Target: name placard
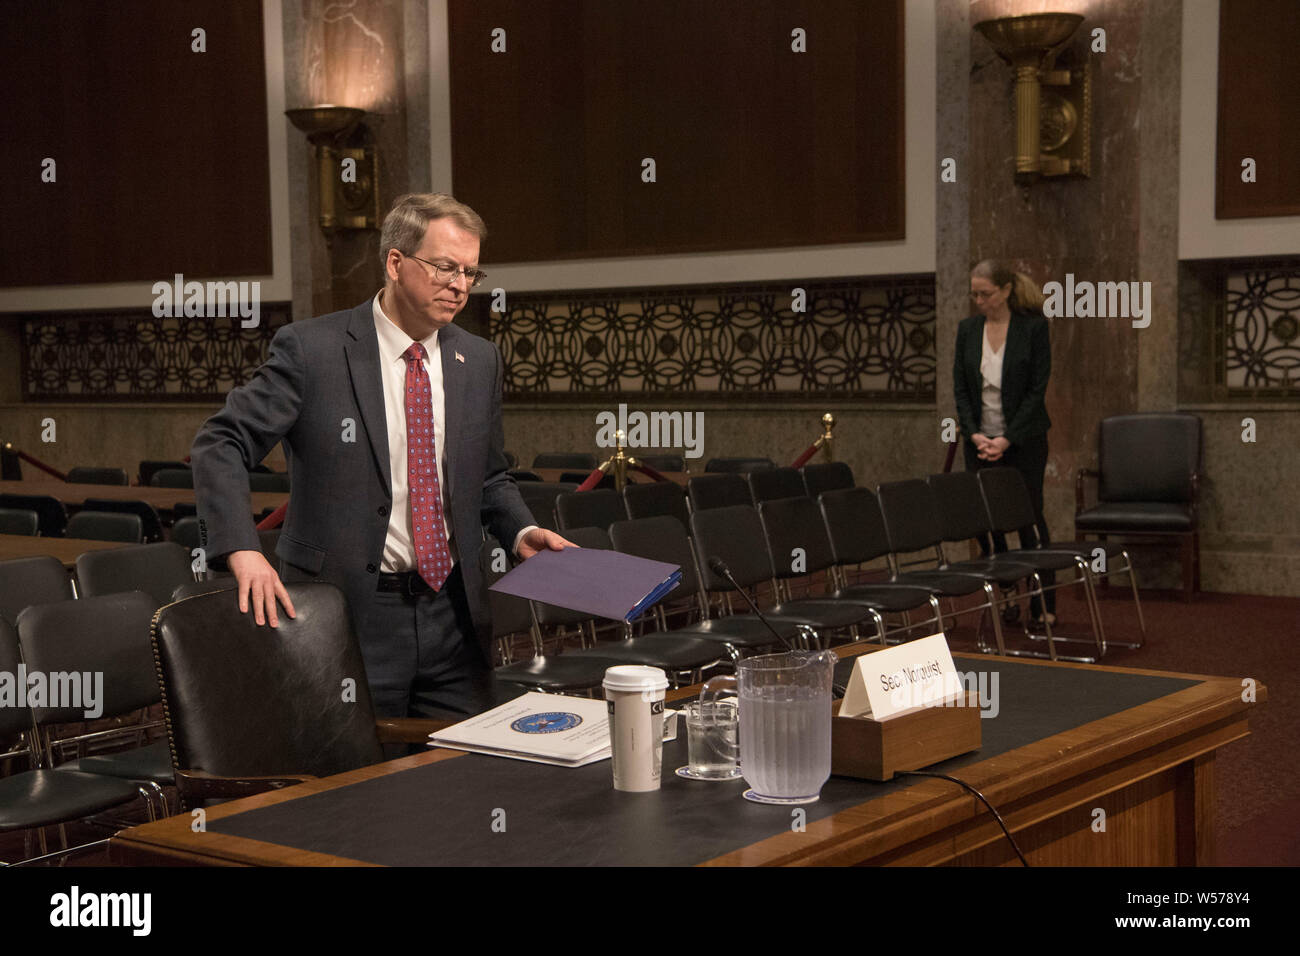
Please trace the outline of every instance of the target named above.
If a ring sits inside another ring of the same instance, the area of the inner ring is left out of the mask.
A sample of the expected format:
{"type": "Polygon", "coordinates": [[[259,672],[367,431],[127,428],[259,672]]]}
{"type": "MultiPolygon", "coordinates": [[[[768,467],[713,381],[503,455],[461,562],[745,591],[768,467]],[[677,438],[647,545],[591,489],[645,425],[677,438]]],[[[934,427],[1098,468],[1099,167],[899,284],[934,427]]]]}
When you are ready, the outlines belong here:
{"type": "Polygon", "coordinates": [[[941,633],[857,657],[839,712],[840,717],[866,717],[881,720],[924,707],[943,706],[956,700],[963,693],[963,684],[956,670],[945,636],[941,633]]]}

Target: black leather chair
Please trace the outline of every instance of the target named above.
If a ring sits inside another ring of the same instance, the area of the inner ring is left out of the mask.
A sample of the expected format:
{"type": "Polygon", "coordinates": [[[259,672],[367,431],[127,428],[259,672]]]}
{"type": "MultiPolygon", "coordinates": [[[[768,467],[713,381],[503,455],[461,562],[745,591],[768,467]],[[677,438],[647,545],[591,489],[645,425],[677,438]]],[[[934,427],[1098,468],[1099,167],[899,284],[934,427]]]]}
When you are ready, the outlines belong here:
{"type": "Polygon", "coordinates": [[[194,488],[193,472],[188,468],[163,468],[152,473],[149,484],[154,487],[175,488],[194,488]]]}
{"type": "Polygon", "coordinates": [[[622,498],[616,490],[598,488],[588,491],[559,494],[554,501],[560,531],[590,527],[607,530],[612,523],[627,518],[622,498]]]}
{"type": "Polygon", "coordinates": [[[531,466],[535,469],[569,469],[582,470],[587,473],[596,468],[599,463],[593,454],[587,453],[546,452],[536,455],[531,466]]]}
{"type": "Polygon", "coordinates": [[[1080,469],[1076,478],[1076,535],[1086,538],[1094,535],[1104,543],[1108,535],[1173,540],[1179,544],[1183,563],[1184,599],[1190,601],[1200,587],[1198,500],[1203,451],[1202,424],[1198,416],[1180,413],[1144,413],[1103,418],[1099,431],[1099,469],[1080,469]],[[1083,487],[1086,477],[1098,480],[1096,504],[1088,508],[1083,487]]]}
{"type": "Polygon", "coordinates": [[[148,593],[155,601],[155,608],[170,603],[172,593],[177,586],[194,581],[190,552],[174,541],[82,553],[76,560],[76,572],[79,594],[84,597],[138,590],[148,593]]]}
{"type": "Polygon", "coordinates": [[[120,513],[137,515],[141,520],[144,543],[161,542],[164,537],[162,523],[156,510],[146,501],[137,499],[119,500],[95,498],[87,498],[82,506],[82,510],[89,511],[120,513]]]}
{"type": "Polygon", "coordinates": [[[155,486],[152,481],[153,476],[158,472],[164,470],[189,470],[189,466],[186,462],[180,461],[154,460],[147,460],[139,462],[138,473],[138,483],[143,486],[155,486]]]}
{"type": "Polygon", "coordinates": [[[659,516],[668,516],[676,518],[681,524],[684,531],[689,525],[689,512],[684,489],[674,482],[639,482],[626,484],[623,490],[624,504],[628,519],[635,519],[659,516]]]}
{"type": "Polygon", "coordinates": [[[636,454],[634,456],[638,462],[647,466],[661,473],[670,472],[686,472],[684,456],[678,455],[646,455],[636,454]]]}
{"type": "Polygon", "coordinates": [[[573,483],[535,482],[522,482],[518,484],[518,489],[525,503],[532,513],[536,522],[540,527],[550,530],[558,531],[558,523],[555,511],[555,503],[558,495],[576,491],[577,485],[573,483]]]}
{"type": "Polygon", "coordinates": [[[104,485],[127,486],[129,481],[126,471],[120,468],[106,467],[74,467],[67,474],[66,481],[71,484],[99,484],[104,485]]]}
{"type": "Polygon", "coordinates": [[[0,494],[0,508],[15,510],[29,510],[37,513],[39,534],[46,537],[64,537],[68,518],[66,510],[62,502],[55,497],[43,495],[6,494],[0,494]]]}
{"type": "Polygon", "coordinates": [[[235,797],[293,785],[304,779],[332,775],[382,761],[384,742],[424,743],[436,722],[409,718],[375,720],[360,649],[342,592],[331,585],[316,582],[286,585],[298,616],[281,618],[278,628],[258,627],[251,613],[240,613],[233,590],[195,596],[163,607],[155,614],[151,631],[154,662],[161,685],[165,720],[178,790],[187,807],[206,799],[235,797]]]}
{"type": "Polygon", "coordinates": [[[29,536],[37,536],[39,529],[39,515],[35,510],[26,509],[0,508],[0,534],[7,534],[29,536]]]}
{"type": "Polygon", "coordinates": [[[837,462],[806,464],[801,470],[806,492],[815,501],[822,492],[855,487],[855,479],[851,468],[846,462],[837,462]]]}
{"type": "Polygon", "coordinates": [[[714,473],[723,473],[746,474],[754,471],[772,469],[777,467],[775,462],[769,458],[737,457],[719,457],[709,459],[705,465],[705,472],[714,473]]]}
{"type": "Polygon", "coordinates": [[[15,559],[0,562],[0,619],[14,624],[19,613],[28,606],[70,600],[74,597],[70,576],[60,560],[51,556],[46,555],[15,559]]]}
{"type": "Polygon", "coordinates": [[[747,478],[754,504],[765,501],[807,496],[806,488],[802,477],[796,469],[785,467],[748,472],[747,478]]]}
{"type": "Polygon", "coordinates": [[[687,484],[687,493],[693,513],[716,508],[753,504],[752,494],[743,475],[735,474],[714,474],[689,477],[687,484]]]}
{"type": "Polygon", "coordinates": [[[143,525],[139,515],[131,514],[81,510],[70,518],[65,532],[67,537],[77,539],[112,541],[131,543],[143,543],[143,525]]]}

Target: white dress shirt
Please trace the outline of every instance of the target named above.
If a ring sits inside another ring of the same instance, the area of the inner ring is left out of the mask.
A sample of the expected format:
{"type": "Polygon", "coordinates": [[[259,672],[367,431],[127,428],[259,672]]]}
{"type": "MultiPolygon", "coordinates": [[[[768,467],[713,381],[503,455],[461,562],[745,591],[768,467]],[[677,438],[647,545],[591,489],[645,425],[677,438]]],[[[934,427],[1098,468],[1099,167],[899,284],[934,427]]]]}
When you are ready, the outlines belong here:
{"type": "MultiPolygon", "coordinates": [[[[414,341],[385,314],[378,293],[373,301],[373,313],[378,342],[389,447],[392,501],[387,535],[380,571],[388,573],[417,569],[417,559],[413,542],[413,524],[409,498],[405,384],[408,362],[402,357],[414,341]]],[[[424,364],[429,380],[435,440],[435,453],[439,487],[442,494],[444,522],[453,568],[458,559],[457,549],[446,516],[451,508],[446,491],[445,449],[446,445],[445,397],[439,337],[437,330],[421,342],[426,352],[424,364]]],[[[511,549],[516,555],[523,536],[538,526],[530,525],[520,530],[511,549]]]]}
{"type": "Polygon", "coordinates": [[[981,363],[982,397],[981,433],[990,438],[1001,437],[1005,432],[1005,421],[1001,397],[1001,386],[1005,341],[1001,349],[992,350],[985,328],[983,339],[981,363]]]}

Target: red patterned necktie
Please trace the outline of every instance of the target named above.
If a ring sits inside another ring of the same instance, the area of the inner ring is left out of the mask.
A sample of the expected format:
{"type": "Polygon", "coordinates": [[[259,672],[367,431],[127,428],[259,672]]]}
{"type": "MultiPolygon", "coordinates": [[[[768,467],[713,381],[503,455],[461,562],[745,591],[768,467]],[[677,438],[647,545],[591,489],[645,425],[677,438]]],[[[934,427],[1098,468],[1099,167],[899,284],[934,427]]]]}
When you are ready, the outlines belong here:
{"type": "Polygon", "coordinates": [[[422,344],[414,343],[402,354],[407,363],[405,408],[407,432],[408,490],[413,522],[413,538],[420,577],[435,591],[440,590],[451,570],[451,560],[446,534],[437,468],[430,384],[424,365],[425,350],[422,344]]]}

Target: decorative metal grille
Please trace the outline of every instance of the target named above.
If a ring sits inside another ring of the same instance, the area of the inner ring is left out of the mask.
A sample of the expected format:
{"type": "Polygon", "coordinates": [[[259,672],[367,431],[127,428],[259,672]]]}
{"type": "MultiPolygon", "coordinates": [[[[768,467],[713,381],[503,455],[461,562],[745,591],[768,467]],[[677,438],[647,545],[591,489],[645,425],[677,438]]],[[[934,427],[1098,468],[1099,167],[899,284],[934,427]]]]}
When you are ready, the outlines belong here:
{"type": "Polygon", "coordinates": [[[1216,342],[1216,384],[1225,389],[1228,396],[1259,397],[1263,396],[1300,397],[1300,259],[1287,262],[1232,267],[1223,272],[1216,342]]]}
{"type": "Polygon", "coordinates": [[[873,400],[932,402],[935,394],[935,291],[933,275],[912,277],[650,290],[637,296],[616,292],[511,295],[508,312],[490,314],[490,335],[503,351],[508,398],[567,401],[656,395],[698,399],[779,396],[782,401],[873,400]],[[793,311],[795,287],[806,292],[806,311],[793,311]]]}
{"type": "Polygon", "coordinates": [[[280,327],[292,320],[290,303],[261,304],[259,325],[242,329],[239,318],[154,317],[149,309],[28,315],[22,317],[24,399],[54,401],[223,401],[228,390],[247,381],[266,358],[271,338],[280,327]]]}

